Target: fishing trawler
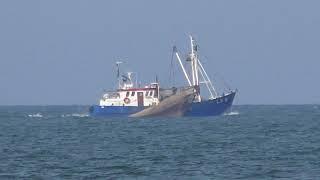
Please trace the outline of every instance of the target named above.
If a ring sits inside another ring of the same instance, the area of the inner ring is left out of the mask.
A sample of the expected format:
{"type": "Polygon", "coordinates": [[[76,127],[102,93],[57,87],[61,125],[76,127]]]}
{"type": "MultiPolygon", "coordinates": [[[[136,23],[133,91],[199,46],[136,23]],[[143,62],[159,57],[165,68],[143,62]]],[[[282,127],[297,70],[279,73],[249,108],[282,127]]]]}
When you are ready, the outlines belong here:
{"type": "Polygon", "coordinates": [[[98,105],[91,106],[89,111],[91,116],[129,116],[133,117],[150,116],[213,116],[223,114],[231,108],[236,92],[236,90],[229,90],[220,94],[218,94],[202,64],[199,58],[198,51],[198,46],[192,36],[190,36],[191,51],[186,58],[186,63],[188,63],[191,73],[187,73],[187,67],[184,66],[176,47],[173,48],[173,52],[176,57],[187,82],[186,86],[179,88],[173,87],[165,89],[166,88],[160,88],[160,84],[157,81],[143,87],[139,87],[134,81],[132,76],[132,72],[129,72],[125,75],[120,75],[120,65],[122,62],[116,62],[118,83],[118,89],[115,91],[109,91],[103,94],[98,105]],[[207,99],[201,95],[200,89],[202,89],[203,84],[208,91],[210,96],[207,99]]]}

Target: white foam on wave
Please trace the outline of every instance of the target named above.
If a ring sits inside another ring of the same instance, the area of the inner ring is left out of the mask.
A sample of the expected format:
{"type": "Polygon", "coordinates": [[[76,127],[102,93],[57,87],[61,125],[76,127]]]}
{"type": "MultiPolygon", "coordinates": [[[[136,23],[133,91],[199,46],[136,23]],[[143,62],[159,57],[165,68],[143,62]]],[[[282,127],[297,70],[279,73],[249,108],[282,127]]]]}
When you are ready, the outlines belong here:
{"type": "Polygon", "coordinates": [[[62,117],[89,117],[89,114],[81,114],[77,113],[74,113],[70,114],[64,114],[60,116],[62,117]]]}
{"type": "Polygon", "coordinates": [[[235,116],[241,114],[237,111],[230,111],[232,112],[228,112],[223,115],[230,116],[235,116]]]}
{"type": "Polygon", "coordinates": [[[37,118],[42,118],[44,116],[42,114],[38,113],[34,114],[29,114],[28,117],[37,118]]]}

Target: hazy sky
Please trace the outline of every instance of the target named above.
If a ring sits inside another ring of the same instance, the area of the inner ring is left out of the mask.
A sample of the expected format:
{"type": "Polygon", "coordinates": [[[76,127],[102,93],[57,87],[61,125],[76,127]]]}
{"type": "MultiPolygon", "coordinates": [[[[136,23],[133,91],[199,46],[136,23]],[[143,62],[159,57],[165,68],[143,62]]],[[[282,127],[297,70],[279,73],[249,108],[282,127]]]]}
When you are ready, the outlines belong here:
{"type": "MultiPolygon", "coordinates": [[[[251,0],[210,0],[190,1],[184,0],[138,1],[74,0],[0,0],[0,104],[6,105],[27,104],[92,104],[97,103],[103,89],[113,89],[115,85],[114,61],[122,59],[131,70],[139,73],[140,80],[144,82],[152,81],[157,73],[161,82],[167,82],[171,58],[172,45],[176,45],[182,52],[188,48],[188,34],[193,34],[199,43],[201,53],[206,57],[203,61],[209,74],[214,80],[217,73],[234,88],[238,88],[239,92],[235,101],[238,104],[285,104],[320,103],[320,17],[320,0],[267,0],[263,1],[251,0]]],[[[177,74],[182,75],[178,70],[177,74]]]]}

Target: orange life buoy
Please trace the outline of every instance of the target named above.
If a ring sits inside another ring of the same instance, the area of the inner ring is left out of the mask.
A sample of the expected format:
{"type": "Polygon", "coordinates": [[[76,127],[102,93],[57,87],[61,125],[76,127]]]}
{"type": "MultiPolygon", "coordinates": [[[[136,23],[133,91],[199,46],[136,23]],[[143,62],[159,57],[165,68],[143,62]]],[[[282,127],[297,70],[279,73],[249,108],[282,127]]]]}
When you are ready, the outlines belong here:
{"type": "Polygon", "coordinates": [[[129,104],[130,103],[130,99],[128,98],[124,98],[124,102],[125,104],[129,104]]]}

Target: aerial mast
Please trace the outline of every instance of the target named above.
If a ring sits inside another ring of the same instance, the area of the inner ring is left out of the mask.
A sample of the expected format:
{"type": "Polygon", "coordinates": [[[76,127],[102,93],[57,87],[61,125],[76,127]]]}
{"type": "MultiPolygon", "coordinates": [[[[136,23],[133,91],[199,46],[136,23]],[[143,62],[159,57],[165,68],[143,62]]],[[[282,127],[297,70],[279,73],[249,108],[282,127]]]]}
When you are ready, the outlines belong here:
{"type": "Polygon", "coordinates": [[[118,85],[118,89],[122,88],[121,87],[120,71],[120,64],[124,63],[120,61],[117,61],[116,63],[117,69],[117,73],[118,85]]]}

